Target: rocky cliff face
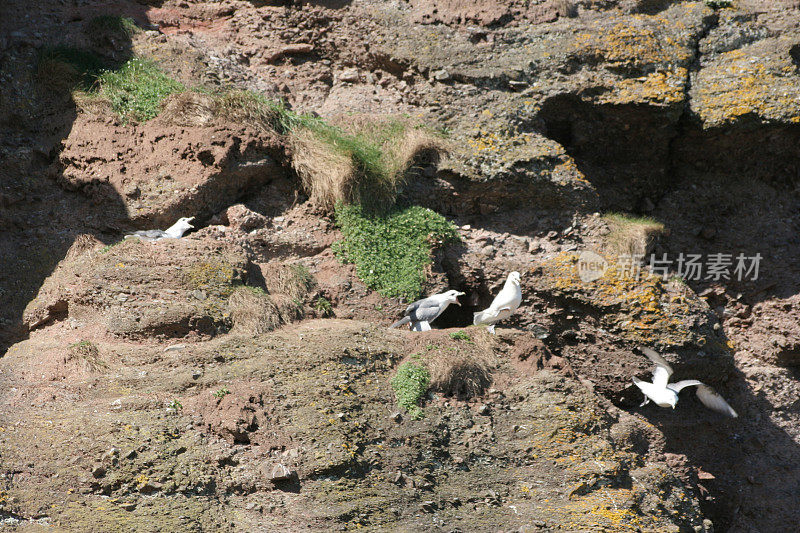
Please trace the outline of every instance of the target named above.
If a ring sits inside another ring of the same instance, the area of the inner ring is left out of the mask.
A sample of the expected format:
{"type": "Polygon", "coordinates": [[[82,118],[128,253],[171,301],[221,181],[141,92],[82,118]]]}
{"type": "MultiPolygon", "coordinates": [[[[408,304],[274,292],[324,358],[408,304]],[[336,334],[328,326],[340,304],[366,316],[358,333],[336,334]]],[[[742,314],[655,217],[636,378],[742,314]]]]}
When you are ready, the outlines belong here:
{"type": "Polygon", "coordinates": [[[319,2],[182,1],[62,2],[6,2],[0,22],[0,231],[3,358],[0,362],[1,513],[9,526],[54,525],[67,530],[285,530],[712,531],[789,531],[800,527],[795,497],[800,480],[800,417],[796,407],[800,296],[798,161],[800,9],[792,2],[553,1],[319,2]],[[440,330],[422,334],[385,330],[407,303],[375,293],[330,248],[341,236],[333,217],[311,204],[292,167],[294,145],[281,129],[264,129],[248,115],[213,112],[207,94],[231,89],[252,91],[344,125],[364,116],[402,115],[447,133],[447,157],[415,161],[400,200],[429,207],[455,222],[462,242],[435,252],[424,291],[456,288],[468,294],[437,321],[440,330]],[[152,121],[124,120],[106,102],[66,90],[61,78],[42,68],[43,52],[57,44],[80,48],[119,63],[135,55],[152,58],[167,74],[200,92],[168,97],[152,121]],[[629,277],[611,257],[623,247],[676,259],[680,253],[763,256],[757,280],[629,277]],[[725,421],[684,392],[676,411],[643,407],[629,377],[646,375],[650,365],[634,348],[657,346],[676,367],[676,378],[697,377],[717,387],[741,415],[725,421]],[[481,367],[481,387],[431,388],[418,421],[397,408],[391,381],[403,361],[448,369],[455,358],[481,367]],[[510,270],[522,271],[523,305],[495,337],[469,327],[472,312],[489,303],[510,270]],[[198,229],[181,240],[151,244],[121,238],[134,229],[161,227],[194,214],[198,229]],[[602,251],[615,274],[586,283],[575,269],[580,251],[602,251]],[[604,216],[613,211],[650,216],[664,226],[656,239],[604,216]],[[140,29],[120,33],[108,20],[130,16],[140,29]]]}

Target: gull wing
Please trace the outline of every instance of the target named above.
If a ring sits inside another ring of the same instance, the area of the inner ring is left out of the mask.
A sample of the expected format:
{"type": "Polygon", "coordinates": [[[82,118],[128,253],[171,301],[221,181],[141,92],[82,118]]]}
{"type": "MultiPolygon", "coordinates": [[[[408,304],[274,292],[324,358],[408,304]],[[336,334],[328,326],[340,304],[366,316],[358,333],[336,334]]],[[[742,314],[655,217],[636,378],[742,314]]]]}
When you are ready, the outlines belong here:
{"type": "Polygon", "coordinates": [[[443,306],[441,301],[435,298],[431,297],[413,303],[406,311],[408,316],[415,322],[430,322],[437,318],[441,314],[443,306]]]}
{"type": "Polygon", "coordinates": [[[703,383],[697,380],[684,380],[669,384],[666,387],[672,390],[677,393],[678,393],[684,388],[691,386],[695,386],[704,385],[703,383]]]}
{"type": "Polygon", "coordinates": [[[659,387],[666,387],[669,379],[673,372],[672,368],[664,358],[652,349],[645,347],[640,347],[640,349],[657,367],[653,370],[653,384],[659,387]]]}
{"type": "Polygon", "coordinates": [[[521,302],[521,291],[511,283],[507,283],[496,296],[489,307],[489,309],[498,310],[505,308],[509,308],[512,312],[518,308],[521,302]]]}
{"type": "Polygon", "coordinates": [[[162,230],[140,230],[142,231],[137,231],[130,235],[135,236],[142,238],[153,240],[167,237],[167,233],[162,230]]]}
{"type": "Polygon", "coordinates": [[[696,395],[705,406],[715,411],[733,418],[737,418],[739,416],[736,412],[726,401],[726,400],[713,389],[706,385],[701,383],[698,387],[696,395]]]}
{"type": "Polygon", "coordinates": [[[666,386],[677,393],[684,388],[691,386],[698,386],[696,393],[699,400],[708,408],[736,419],[739,415],[730,406],[722,396],[717,393],[714,389],[697,380],[683,380],[666,386]]]}

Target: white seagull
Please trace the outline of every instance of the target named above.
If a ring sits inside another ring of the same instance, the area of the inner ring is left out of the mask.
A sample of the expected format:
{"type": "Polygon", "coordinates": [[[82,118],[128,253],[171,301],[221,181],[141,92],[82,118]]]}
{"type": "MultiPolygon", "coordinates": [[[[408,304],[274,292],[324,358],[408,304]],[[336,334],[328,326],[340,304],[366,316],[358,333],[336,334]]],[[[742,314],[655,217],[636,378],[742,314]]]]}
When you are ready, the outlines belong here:
{"type": "Polygon", "coordinates": [[[449,291],[431,296],[414,302],[406,308],[404,317],[390,326],[392,328],[411,323],[411,331],[426,331],[430,330],[430,323],[438,317],[452,303],[460,305],[457,298],[466,294],[455,290],[449,290],[449,291]]]}
{"type": "Polygon", "coordinates": [[[502,289],[497,295],[489,307],[481,312],[474,313],[474,318],[473,323],[476,325],[487,325],[490,333],[494,334],[494,329],[496,323],[509,317],[514,313],[521,303],[522,297],[520,282],[520,272],[513,271],[509,275],[502,289]]]}
{"type": "Polygon", "coordinates": [[[674,409],[678,400],[678,394],[684,387],[697,386],[696,395],[705,406],[711,409],[733,418],[738,416],[725,399],[710,387],[697,380],[684,380],[674,383],[668,383],[673,370],[666,360],[653,350],[642,346],[641,351],[657,366],[653,371],[653,382],[651,383],[632,377],[633,381],[646,397],[640,407],[645,405],[651,400],[661,407],[670,407],[674,409]]]}
{"type": "Polygon", "coordinates": [[[184,217],[186,218],[181,218],[173,225],[166,230],[149,230],[137,231],[132,234],[126,235],[125,238],[133,237],[137,237],[150,242],[156,242],[163,239],[170,238],[181,238],[185,232],[194,227],[190,223],[195,217],[184,217]]]}

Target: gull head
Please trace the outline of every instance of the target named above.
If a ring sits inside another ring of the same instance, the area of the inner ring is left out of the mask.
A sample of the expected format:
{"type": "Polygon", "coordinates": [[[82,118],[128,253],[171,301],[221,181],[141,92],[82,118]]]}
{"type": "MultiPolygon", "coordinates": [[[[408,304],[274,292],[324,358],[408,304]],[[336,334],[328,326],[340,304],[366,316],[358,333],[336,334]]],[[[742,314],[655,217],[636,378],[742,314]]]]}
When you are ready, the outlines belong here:
{"type": "Polygon", "coordinates": [[[444,293],[446,297],[446,301],[453,303],[460,306],[461,305],[458,301],[458,296],[464,296],[465,294],[464,292],[460,292],[455,290],[450,290],[444,293]]]}
{"type": "Polygon", "coordinates": [[[178,220],[176,224],[180,224],[181,227],[186,229],[186,230],[194,228],[194,226],[189,222],[193,221],[194,217],[183,217],[178,220]]]}
{"type": "Polygon", "coordinates": [[[516,271],[512,271],[508,276],[508,280],[518,285],[520,284],[520,273],[516,271]]]}
{"type": "Polygon", "coordinates": [[[174,238],[178,238],[182,237],[185,232],[194,227],[190,222],[195,218],[193,217],[186,217],[178,219],[176,223],[166,230],[167,237],[174,238]]]}
{"type": "Polygon", "coordinates": [[[675,410],[678,398],[676,393],[675,395],[667,400],[669,405],[675,410]]]}

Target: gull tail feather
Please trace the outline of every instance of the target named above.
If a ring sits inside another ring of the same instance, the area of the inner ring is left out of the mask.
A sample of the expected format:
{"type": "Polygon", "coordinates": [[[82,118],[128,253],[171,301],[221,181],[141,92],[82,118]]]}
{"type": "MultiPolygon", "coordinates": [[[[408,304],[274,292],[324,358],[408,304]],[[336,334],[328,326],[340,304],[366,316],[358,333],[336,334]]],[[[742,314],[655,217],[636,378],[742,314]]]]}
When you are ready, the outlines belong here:
{"type": "Polygon", "coordinates": [[[412,321],[411,320],[409,316],[406,316],[389,326],[390,330],[392,328],[396,328],[403,325],[408,324],[412,321]]]}
{"type": "Polygon", "coordinates": [[[495,313],[488,310],[483,311],[474,313],[473,318],[473,324],[475,325],[486,324],[490,322],[493,317],[494,319],[495,313]]]}

